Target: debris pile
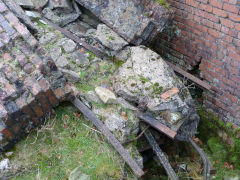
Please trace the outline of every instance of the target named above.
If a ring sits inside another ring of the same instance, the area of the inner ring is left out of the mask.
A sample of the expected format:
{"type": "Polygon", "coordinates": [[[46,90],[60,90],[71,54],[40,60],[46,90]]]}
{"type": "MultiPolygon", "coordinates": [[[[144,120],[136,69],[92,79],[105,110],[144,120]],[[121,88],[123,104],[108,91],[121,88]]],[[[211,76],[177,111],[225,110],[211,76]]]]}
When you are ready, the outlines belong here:
{"type": "MultiPolygon", "coordinates": [[[[172,16],[172,12],[168,8],[150,0],[139,1],[141,0],[98,1],[76,0],[79,4],[73,0],[45,1],[17,0],[16,2],[25,9],[25,13],[21,18],[31,28],[38,31],[39,44],[44,48],[56,64],[51,61],[50,67],[60,70],[54,76],[59,76],[59,79],[50,78],[49,81],[55,91],[59,84],[58,80],[64,78],[64,83],[70,82],[74,83],[83,81],[82,73],[87,71],[86,81],[90,81],[91,75],[100,73],[112,83],[96,82],[94,86],[95,91],[81,92],[71,91],[75,97],[66,99],[71,101],[102,133],[115,148],[138,177],[142,176],[143,160],[135,145],[125,145],[132,141],[131,136],[136,137],[141,129],[146,138],[171,179],[178,179],[164,154],[156,142],[152,129],[156,130],[162,135],[170,138],[189,142],[200,152],[205,164],[205,179],[209,179],[209,163],[205,155],[198,146],[191,141],[196,132],[200,117],[196,113],[195,104],[187,88],[163,59],[156,53],[141,44],[145,44],[166,27],[172,16]],[[59,31],[54,31],[41,28],[36,28],[38,23],[48,24],[59,31]],[[38,22],[33,23],[25,16],[27,15],[38,22]],[[106,64],[111,66],[106,68],[106,64]],[[66,80],[62,74],[68,79],[66,80]],[[138,46],[129,45],[134,44],[138,46]]],[[[19,10],[17,14],[23,14],[23,10],[19,10]]],[[[43,73],[45,69],[41,69],[43,73]]]]}

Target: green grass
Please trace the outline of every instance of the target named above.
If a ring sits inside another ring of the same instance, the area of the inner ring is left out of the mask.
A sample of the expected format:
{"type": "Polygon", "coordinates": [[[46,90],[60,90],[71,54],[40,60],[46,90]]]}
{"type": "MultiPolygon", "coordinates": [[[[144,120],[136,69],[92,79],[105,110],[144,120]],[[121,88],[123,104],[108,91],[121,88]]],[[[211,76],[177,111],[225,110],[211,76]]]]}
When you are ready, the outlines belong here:
{"type": "Polygon", "coordinates": [[[76,111],[77,110],[70,106],[65,107],[61,106],[56,109],[56,117],[48,121],[48,123],[39,130],[34,133],[31,133],[27,138],[16,145],[15,154],[10,160],[12,163],[16,163],[19,167],[23,167],[28,170],[28,173],[13,179],[25,180],[36,179],[67,179],[71,171],[80,165],[82,172],[91,176],[91,179],[118,179],[122,176],[123,166],[122,160],[113,148],[106,142],[101,134],[94,130],[96,128],[88,121],[79,114],[75,115],[76,111]]]}

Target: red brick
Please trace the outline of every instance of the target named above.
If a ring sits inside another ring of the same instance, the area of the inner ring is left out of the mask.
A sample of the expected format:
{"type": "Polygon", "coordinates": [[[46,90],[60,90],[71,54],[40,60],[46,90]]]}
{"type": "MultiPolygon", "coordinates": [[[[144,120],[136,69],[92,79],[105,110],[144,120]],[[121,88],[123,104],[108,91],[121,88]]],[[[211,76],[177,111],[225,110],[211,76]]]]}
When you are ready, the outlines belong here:
{"type": "Polygon", "coordinates": [[[240,24],[236,24],[235,27],[236,30],[239,31],[240,31],[240,24]]]}
{"type": "Polygon", "coordinates": [[[18,24],[19,22],[18,18],[11,12],[8,12],[5,16],[5,17],[9,22],[11,25],[18,24]]]}
{"type": "Polygon", "coordinates": [[[225,26],[230,28],[234,28],[234,26],[235,24],[231,21],[227,19],[221,18],[220,20],[221,24],[225,26]]]}
{"type": "Polygon", "coordinates": [[[35,103],[31,103],[31,106],[37,116],[38,118],[39,116],[39,118],[43,116],[43,112],[41,107],[36,101],[35,103]]]}
{"type": "Polygon", "coordinates": [[[223,8],[225,10],[229,12],[235,13],[238,14],[239,8],[237,6],[228,4],[226,3],[224,3],[223,8]]]}
{"type": "Polygon", "coordinates": [[[49,90],[46,94],[47,98],[48,96],[49,101],[52,105],[54,107],[58,106],[59,102],[57,98],[53,92],[52,89],[50,92],[49,90]]]}
{"type": "Polygon", "coordinates": [[[216,16],[220,16],[225,18],[229,15],[224,11],[222,10],[217,8],[213,8],[213,14],[218,15],[216,16]]]}
{"type": "Polygon", "coordinates": [[[240,15],[234,14],[229,14],[229,19],[235,21],[236,22],[240,22],[240,15]]]}
{"type": "Polygon", "coordinates": [[[26,27],[19,23],[17,24],[14,25],[14,26],[19,33],[25,37],[27,37],[25,36],[30,34],[26,27]]]}
{"type": "Polygon", "coordinates": [[[10,54],[8,53],[4,53],[2,57],[3,57],[3,59],[7,60],[11,60],[12,58],[10,54]]]}
{"type": "Polygon", "coordinates": [[[230,98],[231,102],[235,103],[236,104],[238,100],[236,97],[228,93],[225,93],[225,95],[229,100],[230,98]]]}
{"type": "Polygon", "coordinates": [[[219,23],[217,22],[219,22],[219,18],[212,14],[206,12],[204,16],[205,18],[211,21],[219,23]]]}
{"type": "Polygon", "coordinates": [[[3,129],[5,130],[1,130],[3,131],[1,132],[4,136],[5,137],[9,140],[12,140],[14,137],[13,133],[7,128],[3,129]]]}
{"type": "Polygon", "coordinates": [[[26,64],[27,64],[28,61],[26,57],[24,56],[26,55],[20,54],[22,55],[18,55],[17,54],[16,59],[22,67],[26,64]]]}
{"type": "Polygon", "coordinates": [[[194,1],[196,0],[186,0],[186,4],[194,7],[198,7],[199,3],[199,2],[194,1]]]}
{"type": "Polygon", "coordinates": [[[229,0],[228,2],[231,4],[237,4],[238,0],[229,0]]]}
{"type": "Polygon", "coordinates": [[[209,2],[212,6],[222,9],[223,5],[223,3],[219,1],[215,0],[210,0],[209,2]]]}
{"type": "Polygon", "coordinates": [[[212,12],[213,9],[212,6],[204,4],[200,4],[199,7],[201,9],[208,12],[212,12]]]}
{"type": "Polygon", "coordinates": [[[223,40],[229,43],[232,43],[233,39],[231,36],[225,35],[223,40]]]}
{"type": "Polygon", "coordinates": [[[208,33],[213,36],[217,38],[221,38],[222,34],[218,31],[212,29],[208,29],[208,33]]]}
{"type": "Polygon", "coordinates": [[[229,53],[230,57],[232,57],[234,59],[239,60],[240,58],[240,54],[236,54],[236,53],[231,52],[229,53]]]}
{"type": "Polygon", "coordinates": [[[229,28],[225,26],[222,26],[221,31],[222,32],[226,34],[230,33],[229,32],[229,28]]]}

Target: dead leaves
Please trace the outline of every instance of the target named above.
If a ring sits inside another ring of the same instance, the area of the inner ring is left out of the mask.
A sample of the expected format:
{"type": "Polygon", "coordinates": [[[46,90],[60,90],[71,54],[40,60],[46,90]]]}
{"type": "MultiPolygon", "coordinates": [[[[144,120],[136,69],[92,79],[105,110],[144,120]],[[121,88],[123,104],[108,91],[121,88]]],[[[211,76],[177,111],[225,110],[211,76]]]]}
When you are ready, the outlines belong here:
{"type": "Polygon", "coordinates": [[[127,113],[123,111],[122,112],[121,114],[125,120],[128,120],[127,115],[127,113]]]}

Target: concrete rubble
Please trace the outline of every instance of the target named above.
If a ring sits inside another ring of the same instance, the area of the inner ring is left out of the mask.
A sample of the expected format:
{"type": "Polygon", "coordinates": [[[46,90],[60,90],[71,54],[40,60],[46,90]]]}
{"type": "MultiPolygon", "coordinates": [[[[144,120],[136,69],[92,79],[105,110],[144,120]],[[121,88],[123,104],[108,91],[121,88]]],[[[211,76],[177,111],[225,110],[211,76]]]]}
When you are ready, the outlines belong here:
{"type": "Polygon", "coordinates": [[[91,1],[85,0],[75,0],[80,4],[89,10],[102,21],[126,40],[131,43],[138,45],[152,39],[157,33],[162,31],[172,18],[172,11],[164,6],[160,5],[156,2],[151,0],[146,0],[142,1],[138,0],[121,0],[117,1],[111,0],[101,1],[95,0],[91,1]]]}
{"type": "MultiPolygon", "coordinates": [[[[28,9],[27,11],[20,10],[18,14],[25,14],[20,17],[31,29],[36,29],[36,25],[31,22],[28,16],[33,20],[40,18],[40,13],[35,10],[40,8],[43,16],[58,25],[70,31],[88,44],[95,47],[106,54],[106,58],[110,56],[112,61],[105,61],[105,58],[101,59],[91,52],[86,50],[82,46],[58,32],[42,28],[38,28],[39,45],[43,46],[44,50],[34,51],[34,46],[28,50],[26,46],[23,56],[13,54],[12,57],[16,57],[22,67],[20,75],[25,77],[32,74],[33,78],[41,78],[43,75],[49,83],[49,88],[53,89],[52,96],[55,97],[57,102],[52,107],[58,105],[59,101],[69,100],[71,97],[72,89],[68,87],[74,83],[81,83],[82,80],[90,81],[94,75],[102,74],[103,78],[100,84],[98,81],[94,86],[95,91],[89,90],[82,94],[82,98],[88,102],[93,109],[93,111],[116,137],[122,143],[129,141],[132,136],[137,136],[139,132],[139,120],[136,116],[136,112],[140,111],[150,113],[161,123],[177,133],[176,139],[185,141],[193,137],[197,130],[199,119],[196,111],[194,102],[187,88],[158,54],[144,46],[130,46],[130,44],[138,45],[147,43],[150,41],[167,26],[172,17],[172,12],[167,8],[149,0],[118,0],[117,2],[112,0],[98,1],[76,0],[79,4],[74,1],[64,0],[56,1],[52,0],[46,1],[17,0],[18,5],[28,9]],[[37,66],[33,62],[29,62],[26,58],[33,57],[38,58],[42,62],[43,66],[37,66]],[[107,78],[111,83],[103,81],[107,78]],[[45,57],[47,53],[51,57],[45,57]]],[[[137,162],[140,167],[143,167],[143,159],[135,145],[129,143],[126,148],[137,162]]],[[[75,175],[70,175],[71,179],[76,179],[76,176],[84,176],[84,178],[89,179],[88,175],[81,174],[80,170],[76,168],[75,175]]],[[[38,125],[26,124],[25,130],[30,129],[38,125]]],[[[32,80],[29,84],[25,83],[28,89],[32,86],[32,80]]],[[[4,73],[10,72],[5,68],[4,73]]],[[[13,68],[19,68],[13,64],[13,68]]],[[[12,143],[17,140],[13,138],[12,143]]],[[[17,97],[10,97],[13,99],[17,97]]]]}

